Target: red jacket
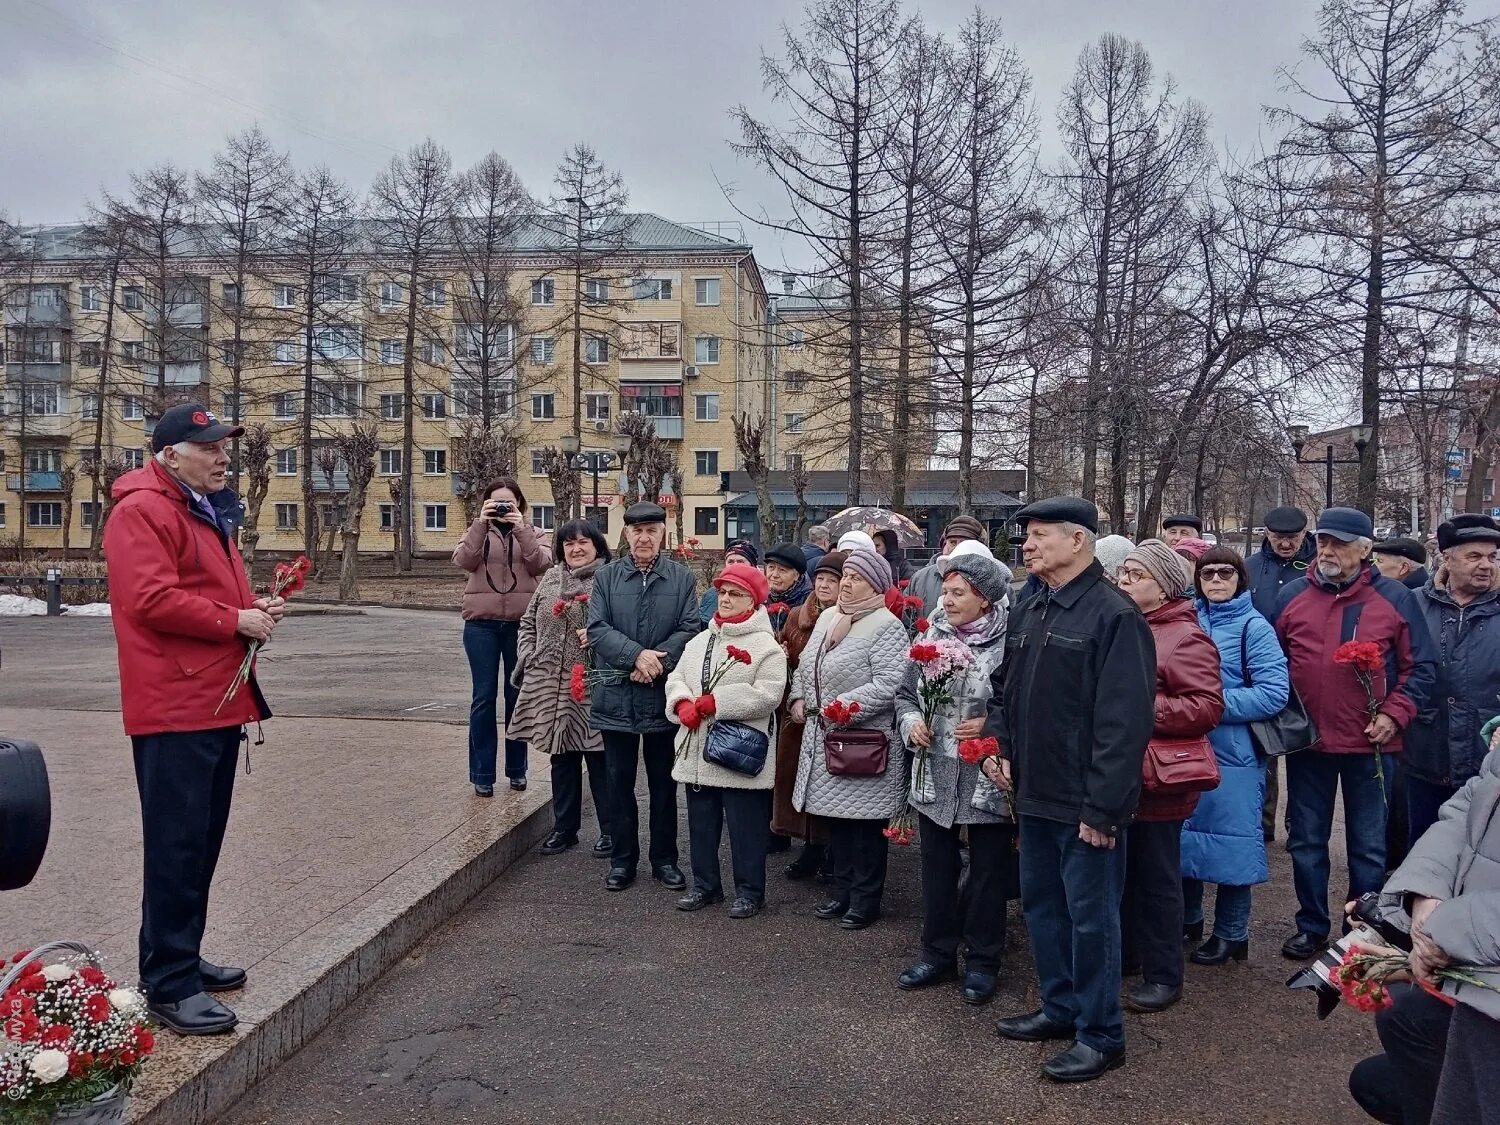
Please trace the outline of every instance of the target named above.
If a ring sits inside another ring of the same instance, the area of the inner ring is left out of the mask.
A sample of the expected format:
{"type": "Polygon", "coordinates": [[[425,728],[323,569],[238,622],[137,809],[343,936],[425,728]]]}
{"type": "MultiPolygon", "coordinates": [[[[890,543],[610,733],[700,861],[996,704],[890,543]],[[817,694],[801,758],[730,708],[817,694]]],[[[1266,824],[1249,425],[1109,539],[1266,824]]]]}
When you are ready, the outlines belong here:
{"type": "Polygon", "coordinates": [[[239,609],[250,608],[255,600],[237,546],[208,517],[191,506],[191,497],[175,479],[154,460],[122,476],[111,490],[117,503],[108,516],[103,538],[119,664],[124,727],[128,736],[215,729],[260,721],[270,714],[253,675],[218,713],[214,714],[246,651],[247,642],[236,634],[239,609]]]}
{"type": "MultiPolygon", "coordinates": [[[[1155,644],[1157,667],[1153,737],[1177,739],[1206,738],[1222,717],[1224,702],[1218,648],[1199,623],[1194,601],[1188,598],[1176,598],[1145,616],[1155,644]]],[[[1142,789],[1137,816],[1138,821],[1164,821],[1186,819],[1195,810],[1200,793],[1155,795],[1142,789]]]]}
{"type": "Polygon", "coordinates": [[[1315,576],[1301,579],[1284,588],[1273,625],[1288,656],[1292,682],[1318,733],[1315,750],[1333,753],[1373,753],[1373,748],[1363,732],[1370,721],[1367,695],[1353,669],[1334,663],[1334,654],[1340,644],[1352,640],[1375,642],[1384,650],[1385,672],[1371,677],[1378,710],[1394,721],[1399,731],[1383,748],[1390,753],[1402,749],[1402,732],[1428,704],[1436,683],[1438,650],[1414,594],[1400,583],[1384,577],[1372,566],[1366,566],[1344,589],[1328,585],[1315,576]]]}

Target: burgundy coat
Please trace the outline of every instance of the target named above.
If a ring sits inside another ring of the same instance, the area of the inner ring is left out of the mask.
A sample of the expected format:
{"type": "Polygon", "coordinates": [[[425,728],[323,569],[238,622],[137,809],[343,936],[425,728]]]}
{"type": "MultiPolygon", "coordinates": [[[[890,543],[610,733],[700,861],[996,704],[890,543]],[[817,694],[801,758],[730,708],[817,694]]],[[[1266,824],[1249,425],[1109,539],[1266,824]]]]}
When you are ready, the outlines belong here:
{"type": "MultiPolygon", "coordinates": [[[[1199,738],[1205,739],[1222,717],[1224,705],[1218,648],[1199,623],[1194,602],[1187,598],[1175,598],[1145,616],[1155,643],[1157,666],[1153,737],[1178,739],[1199,738]]],[[[1137,817],[1140,821],[1185,820],[1195,808],[1200,794],[1156,795],[1142,790],[1137,817]]]]}

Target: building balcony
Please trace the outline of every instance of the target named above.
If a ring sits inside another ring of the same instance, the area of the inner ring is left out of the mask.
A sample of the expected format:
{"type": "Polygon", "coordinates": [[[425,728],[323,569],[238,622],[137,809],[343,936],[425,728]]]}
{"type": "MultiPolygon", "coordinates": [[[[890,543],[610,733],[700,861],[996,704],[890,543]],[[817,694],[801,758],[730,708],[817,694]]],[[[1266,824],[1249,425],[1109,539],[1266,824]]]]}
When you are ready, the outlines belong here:
{"type": "Polygon", "coordinates": [[[28,438],[57,438],[70,436],[76,417],[68,413],[53,415],[23,415],[17,412],[8,414],[0,422],[0,426],[7,435],[28,438]]]}
{"type": "Polygon", "coordinates": [[[321,470],[315,467],[313,473],[313,492],[318,493],[342,493],[348,491],[349,483],[347,471],[341,470],[332,473],[332,484],[328,475],[321,470]]]}
{"type": "Polygon", "coordinates": [[[166,319],[170,325],[182,327],[206,327],[208,323],[208,306],[203,301],[192,301],[181,303],[168,304],[166,319]]]}
{"type": "Polygon", "coordinates": [[[666,417],[654,416],[649,419],[652,423],[660,439],[680,441],[684,439],[684,417],[666,417]]]}
{"type": "Polygon", "coordinates": [[[208,364],[206,360],[194,360],[192,361],[174,362],[170,361],[165,364],[165,380],[168,386],[178,387],[203,383],[208,379],[208,364]]]}
{"type": "Polygon", "coordinates": [[[19,361],[6,363],[5,370],[7,381],[14,386],[23,383],[47,383],[58,384],[70,382],[71,376],[72,364],[64,361],[19,361]]]}
{"type": "Polygon", "coordinates": [[[43,472],[39,471],[20,474],[12,474],[7,477],[7,488],[12,492],[62,492],[62,474],[58,472],[43,472]]]}
{"type": "Polygon", "coordinates": [[[71,309],[66,299],[41,304],[22,301],[6,303],[4,309],[4,325],[10,328],[24,328],[67,327],[71,325],[71,309]]]}

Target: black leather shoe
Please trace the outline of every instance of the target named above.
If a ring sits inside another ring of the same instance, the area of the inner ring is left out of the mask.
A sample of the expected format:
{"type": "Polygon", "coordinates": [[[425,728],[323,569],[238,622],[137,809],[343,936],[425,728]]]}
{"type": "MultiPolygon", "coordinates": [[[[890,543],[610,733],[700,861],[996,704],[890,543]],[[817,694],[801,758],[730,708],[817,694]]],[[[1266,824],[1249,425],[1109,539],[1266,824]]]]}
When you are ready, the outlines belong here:
{"type": "Polygon", "coordinates": [[[856,931],[865,929],[876,922],[880,916],[878,911],[870,913],[858,911],[851,909],[843,915],[840,921],[841,928],[848,931],[856,931]]]}
{"type": "Polygon", "coordinates": [[[476,796],[484,798],[492,798],[494,793],[494,789],[493,785],[486,785],[474,784],[474,791],[476,796]]]}
{"type": "Polygon", "coordinates": [[[577,845],[578,841],[577,837],[568,835],[554,831],[546,839],[540,849],[542,855],[554,855],[559,854],[577,845]]]}
{"type": "Polygon", "coordinates": [[[199,970],[203,991],[211,993],[233,991],[244,987],[247,979],[246,971],[242,968],[235,967],[219,966],[200,958],[199,970]]]}
{"type": "Polygon", "coordinates": [[[1325,947],[1327,940],[1326,936],[1320,936],[1299,932],[1292,937],[1286,940],[1281,949],[1282,955],[1289,959],[1303,961],[1313,958],[1325,947]]]}
{"type": "Polygon", "coordinates": [[[613,848],[613,843],[612,836],[606,835],[602,835],[590,851],[596,858],[607,859],[611,857],[613,848]]]}
{"type": "Polygon", "coordinates": [[[790,837],[772,832],[770,836],[767,849],[767,854],[775,854],[789,851],[792,845],[792,841],[790,837]]]}
{"type": "Polygon", "coordinates": [[[1231,942],[1213,934],[1207,941],[1191,954],[1190,959],[1193,963],[1203,965],[1221,965],[1232,959],[1241,962],[1246,961],[1248,956],[1248,940],[1231,942]]]}
{"type": "Polygon", "coordinates": [[[527,788],[527,780],[524,776],[519,778],[513,778],[509,780],[509,786],[514,791],[525,791],[527,788]]]}
{"type": "Polygon", "coordinates": [[[684,895],[675,902],[676,909],[686,912],[695,912],[708,906],[724,902],[724,897],[722,893],[709,894],[696,889],[684,895]]]}
{"type": "Polygon", "coordinates": [[[202,991],[180,1001],[171,1003],[148,1002],[148,1011],[163,1025],[182,1035],[193,1036],[222,1034],[232,1031],[237,1023],[237,1016],[233,1010],[202,991]]]}
{"type": "Polygon", "coordinates": [[[680,869],[674,864],[664,864],[653,869],[652,877],[666,888],[674,890],[680,890],[686,887],[686,880],[680,869]]]}
{"type": "Polygon", "coordinates": [[[1182,996],[1182,987],[1156,983],[1143,982],[1128,990],[1124,999],[1124,1006],[1133,1011],[1143,1013],[1153,1013],[1163,1011],[1175,1004],[1182,996]]]}
{"type": "Polygon", "coordinates": [[[1204,922],[1200,920],[1194,923],[1184,924],[1183,935],[1184,945],[1203,941],[1204,929],[1204,922]]]}
{"type": "Polygon", "coordinates": [[[635,869],[620,867],[612,867],[607,876],[605,882],[606,889],[612,891],[623,891],[632,885],[636,877],[635,869]]]}
{"type": "Polygon", "coordinates": [[[733,919],[747,919],[756,915],[762,910],[762,903],[743,897],[737,897],[731,905],[728,911],[728,916],[733,919]]]}
{"type": "Polygon", "coordinates": [[[909,991],[920,989],[956,978],[956,968],[952,965],[938,965],[924,961],[919,961],[909,967],[900,974],[897,981],[898,988],[909,991]]]}
{"type": "Polygon", "coordinates": [[[798,881],[810,878],[816,875],[824,859],[824,850],[821,846],[809,844],[804,846],[800,854],[785,870],[785,874],[788,879],[798,881]]]}
{"type": "Polygon", "coordinates": [[[1073,1025],[1056,1022],[1047,1017],[1043,1010],[1039,1009],[1028,1014],[1004,1018],[997,1022],[996,1029],[1000,1037],[1012,1040],[1027,1042],[1070,1039],[1074,1038],[1075,1030],[1073,1025]]]}
{"type": "Polygon", "coordinates": [[[995,995],[998,983],[997,975],[971,970],[965,974],[962,987],[962,998],[965,1003],[975,1006],[981,1006],[989,1002],[995,995]]]}
{"type": "Polygon", "coordinates": [[[1070,1047],[1044,1064],[1043,1071],[1046,1076],[1054,1081],[1064,1083],[1089,1081],[1100,1077],[1109,1071],[1123,1065],[1125,1061],[1125,1051],[1123,1046],[1111,1052],[1102,1052],[1076,1041],[1070,1047]]]}
{"type": "Polygon", "coordinates": [[[825,920],[840,918],[848,911],[848,905],[846,901],[831,897],[814,911],[815,917],[825,920]]]}

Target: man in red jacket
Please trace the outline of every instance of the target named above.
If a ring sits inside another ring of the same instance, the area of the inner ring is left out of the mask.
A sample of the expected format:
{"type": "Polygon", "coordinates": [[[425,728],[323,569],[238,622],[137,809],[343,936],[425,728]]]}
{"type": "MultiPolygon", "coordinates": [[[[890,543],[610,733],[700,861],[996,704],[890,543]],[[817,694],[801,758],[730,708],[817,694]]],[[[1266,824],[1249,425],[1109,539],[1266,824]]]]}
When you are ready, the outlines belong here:
{"type": "Polygon", "coordinates": [[[235,498],[226,488],[227,441],[244,429],[223,424],[200,403],[173,406],[160,417],[152,437],[154,460],[118,479],[104,537],[126,733],[131,737],[143,822],[144,882],[139,971],[152,1014],[166,1026],[188,1035],[224,1033],[236,1026],[236,1013],[207,994],[243,987],[243,969],[217,966],[200,958],[210,885],[226,829],[242,729],[271,715],[253,675],[227,700],[223,700],[251,641],[267,641],[283,612],[282,601],[254,597],[225,515],[235,498]]]}
{"type": "Polygon", "coordinates": [[[1340,903],[1381,888],[1386,876],[1385,834],[1390,788],[1403,731],[1426,705],[1436,683],[1437,657],[1434,641],[1412,592],[1368,564],[1374,530],[1369,516],[1352,508],[1332,507],[1321,513],[1316,524],[1317,559],[1306,575],[1283,588],[1273,625],[1288,656],[1291,680],[1318,733],[1316,745],[1287,758],[1289,843],[1298,900],[1297,931],[1281,948],[1290,959],[1311,959],[1327,941],[1330,924],[1327,901],[1330,864],[1328,851],[1337,791],[1342,789],[1349,870],[1349,890],[1340,903]],[[1352,640],[1378,645],[1383,668],[1369,675],[1369,695],[1354,667],[1335,661],[1338,647],[1352,640]]]}

